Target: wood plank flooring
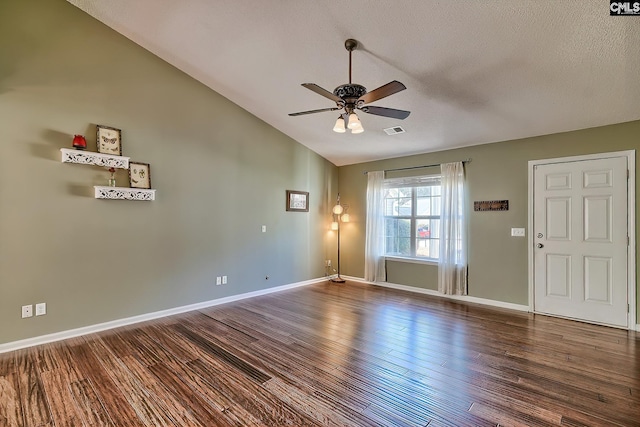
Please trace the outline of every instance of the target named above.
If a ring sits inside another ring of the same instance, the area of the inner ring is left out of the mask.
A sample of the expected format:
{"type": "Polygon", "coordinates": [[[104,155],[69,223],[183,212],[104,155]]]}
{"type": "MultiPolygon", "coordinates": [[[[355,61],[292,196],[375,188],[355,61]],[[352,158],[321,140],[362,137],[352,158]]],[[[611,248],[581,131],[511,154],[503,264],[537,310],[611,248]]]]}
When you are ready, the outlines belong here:
{"type": "Polygon", "coordinates": [[[222,305],[118,329],[0,355],[0,426],[494,426],[640,426],[640,334],[541,316],[458,303],[433,297],[349,282],[344,285],[324,283],[222,305]]]}

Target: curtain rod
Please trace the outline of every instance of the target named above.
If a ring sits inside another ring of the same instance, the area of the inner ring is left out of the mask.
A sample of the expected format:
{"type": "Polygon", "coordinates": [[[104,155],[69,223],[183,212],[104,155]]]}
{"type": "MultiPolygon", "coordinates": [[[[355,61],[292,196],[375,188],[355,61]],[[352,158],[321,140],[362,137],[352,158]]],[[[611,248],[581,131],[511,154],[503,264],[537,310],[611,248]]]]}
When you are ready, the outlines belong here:
{"type": "MultiPolygon", "coordinates": [[[[444,163],[434,163],[436,164],[423,165],[419,166],[407,167],[401,168],[387,169],[382,172],[385,172],[398,171],[409,170],[433,167],[440,166],[444,163]]],[[[464,160],[460,161],[463,163],[469,163],[472,161],[472,157],[464,160]]],[[[363,174],[368,174],[368,171],[364,171],[363,174]]]]}

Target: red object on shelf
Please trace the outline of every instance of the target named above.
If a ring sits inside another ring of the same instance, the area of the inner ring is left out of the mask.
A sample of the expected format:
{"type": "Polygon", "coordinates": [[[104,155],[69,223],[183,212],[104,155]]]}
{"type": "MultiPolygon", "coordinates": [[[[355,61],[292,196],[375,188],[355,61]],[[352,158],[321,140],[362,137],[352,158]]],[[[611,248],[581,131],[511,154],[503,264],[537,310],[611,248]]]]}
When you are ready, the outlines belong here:
{"type": "Polygon", "coordinates": [[[87,145],[85,137],[81,135],[75,135],[73,140],[72,145],[75,149],[79,149],[82,150],[86,149],[87,145]]]}

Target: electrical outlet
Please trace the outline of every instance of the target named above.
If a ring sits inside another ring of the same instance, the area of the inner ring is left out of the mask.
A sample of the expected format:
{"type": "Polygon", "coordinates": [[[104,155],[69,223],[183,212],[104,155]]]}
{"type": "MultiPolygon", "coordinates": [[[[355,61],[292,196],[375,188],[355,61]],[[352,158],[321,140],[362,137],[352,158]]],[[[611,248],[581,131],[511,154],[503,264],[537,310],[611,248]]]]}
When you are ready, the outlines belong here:
{"type": "Polygon", "coordinates": [[[36,305],[36,316],[46,315],[46,303],[39,303],[37,304],[36,305]]]}
{"type": "Polygon", "coordinates": [[[222,283],[222,278],[219,276],[217,276],[216,281],[216,285],[221,285],[222,283]]]}
{"type": "Polygon", "coordinates": [[[227,284],[227,280],[228,280],[226,275],[224,276],[222,276],[222,282],[223,286],[225,284],[227,284]]]}
{"type": "Polygon", "coordinates": [[[22,318],[26,318],[34,316],[33,315],[33,305],[24,305],[26,306],[22,306],[22,318]]]}
{"type": "Polygon", "coordinates": [[[330,259],[326,260],[325,261],[325,266],[327,267],[331,267],[332,263],[330,259]]]}
{"type": "Polygon", "coordinates": [[[266,233],[267,229],[266,225],[262,225],[261,229],[262,231],[262,233],[266,233]]]}

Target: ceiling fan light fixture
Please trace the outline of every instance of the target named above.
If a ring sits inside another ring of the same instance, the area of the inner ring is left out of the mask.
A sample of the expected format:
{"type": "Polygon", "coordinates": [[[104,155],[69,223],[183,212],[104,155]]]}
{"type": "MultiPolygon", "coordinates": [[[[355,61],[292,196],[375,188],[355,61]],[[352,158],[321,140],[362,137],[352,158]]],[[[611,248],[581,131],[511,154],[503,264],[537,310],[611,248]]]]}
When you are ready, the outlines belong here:
{"type": "Polygon", "coordinates": [[[349,114],[348,119],[348,123],[347,127],[352,130],[354,129],[361,128],[362,126],[360,121],[357,115],[353,112],[349,114]]]}
{"type": "Polygon", "coordinates": [[[345,133],[346,129],[345,128],[345,122],[342,116],[339,116],[337,120],[333,129],[334,132],[341,133],[345,133]]]}
{"type": "Polygon", "coordinates": [[[337,133],[345,133],[347,128],[354,134],[365,132],[355,111],[359,110],[365,113],[402,120],[409,116],[409,111],[366,105],[384,98],[406,89],[405,85],[395,80],[390,82],[371,91],[367,91],[364,86],[352,82],[352,53],[358,46],[358,42],[353,39],[347,39],[344,46],[349,53],[349,80],[347,84],[343,84],[337,87],[331,92],[313,83],[303,83],[302,86],[336,103],[335,107],[324,108],[293,113],[288,116],[298,116],[329,111],[344,110],[333,127],[333,131],[337,133]]]}

